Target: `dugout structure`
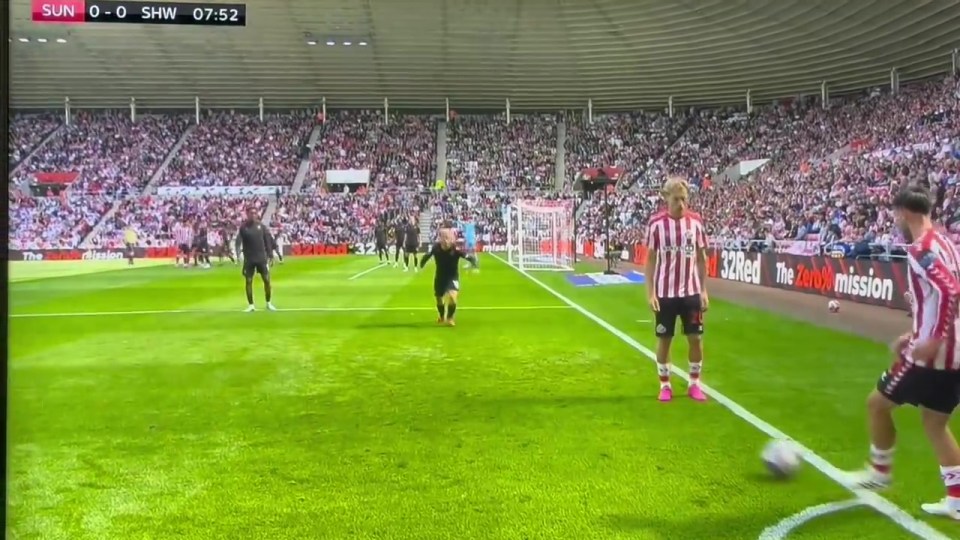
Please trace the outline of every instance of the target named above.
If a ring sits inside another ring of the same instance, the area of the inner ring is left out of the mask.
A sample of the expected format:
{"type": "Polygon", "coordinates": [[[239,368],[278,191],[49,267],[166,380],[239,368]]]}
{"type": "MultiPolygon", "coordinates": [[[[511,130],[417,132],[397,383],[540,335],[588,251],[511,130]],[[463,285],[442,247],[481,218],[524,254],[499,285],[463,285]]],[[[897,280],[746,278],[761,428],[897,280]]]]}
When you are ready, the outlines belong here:
{"type": "Polygon", "coordinates": [[[575,253],[574,240],[574,217],[573,200],[521,200],[508,207],[507,225],[508,231],[508,262],[520,269],[526,271],[542,270],[547,271],[572,271],[575,253]]]}

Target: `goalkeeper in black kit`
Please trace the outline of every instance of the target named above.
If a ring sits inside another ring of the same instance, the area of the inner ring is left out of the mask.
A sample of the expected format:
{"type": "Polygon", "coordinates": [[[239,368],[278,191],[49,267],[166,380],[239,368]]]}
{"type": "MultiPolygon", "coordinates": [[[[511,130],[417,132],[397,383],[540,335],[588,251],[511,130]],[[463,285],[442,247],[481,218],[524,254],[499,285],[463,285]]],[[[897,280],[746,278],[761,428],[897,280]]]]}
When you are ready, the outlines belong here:
{"type": "Polygon", "coordinates": [[[424,268],[431,258],[436,258],[436,271],[434,281],[434,294],[439,317],[437,323],[454,326],[460,285],[459,270],[459,259],[466,259],[476,266],[476,259],[473,255],[469,255],[457,248],[454,232],[449,227],[440,230],[440,240],[432,246],[429,252],[421,259],[420,268],[424,268]]]}

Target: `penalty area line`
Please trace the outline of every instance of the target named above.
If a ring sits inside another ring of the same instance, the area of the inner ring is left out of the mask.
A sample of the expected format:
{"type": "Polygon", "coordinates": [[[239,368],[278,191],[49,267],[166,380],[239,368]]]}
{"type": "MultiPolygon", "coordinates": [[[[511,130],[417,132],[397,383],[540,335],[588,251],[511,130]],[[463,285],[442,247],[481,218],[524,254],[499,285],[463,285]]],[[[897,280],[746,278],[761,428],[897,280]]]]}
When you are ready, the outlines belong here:
{"type": "Polygon", "coordinates": [[[828,503],[809,507],[763,530],[758,540],[783,540],[792,532],[807,523],[817,518],[862,506],[870,506],[864,501],[858,498],[857,499],[828,503]]]}
{"type": "MultiPolygon", "coordinates": [[[[109,311],[99,312],[24,313],[10,314],[9,318],[54,318],[131,316],[185,314],[216,314],[239,313],[243,311],[239,309],[224,310],[180,309],[171,309],[169,310],[109,311]]],[[[437,307],[426,307],[422,306],[406,307],[374,306],[376,307],[318,307],[278,308],[276,312],[375,312],[379,311],[396,312],[435,311],[437,307]]],[[[458,310],[475,311],[524,311],[547,310],[571,310],[571,306],[563,305],[543,305],[541,306],[463,306],[458,310]]]]}
{"type": "MultiPolygon", "coordinates": [[[[949,538],[926,523],[919,520],[882,496],[865,490],[851,489],[844,482],[843,472],[820,456],[796,441],[777,428],[758,417],[731,399],[705,384],[701,383],[702,390],[714,400],[736,416],[772,438],[793,441],[807,463],[838,484],[851,492],[866,505],[871,507],[914,535],[924,540],[949,540],[949,538]]],[[[655,353],[619,329],[573,301],[527,272],[510,264],[501,257],[491,253],[492,257],[512,268],[555,297],[609,332],[653,362],[657,361],[655,353]]],[[[672,372],[683,380],[689,383],[689,374],[673,365],[672,372]]]]}
{"type": "Polygon", "coordinates": [[[372,272],[384,267],[390,264],[386,262],[382,262],[377,265],[371,268],[362,271],[348,278],[348,281],[357,279],[372,272]]]}

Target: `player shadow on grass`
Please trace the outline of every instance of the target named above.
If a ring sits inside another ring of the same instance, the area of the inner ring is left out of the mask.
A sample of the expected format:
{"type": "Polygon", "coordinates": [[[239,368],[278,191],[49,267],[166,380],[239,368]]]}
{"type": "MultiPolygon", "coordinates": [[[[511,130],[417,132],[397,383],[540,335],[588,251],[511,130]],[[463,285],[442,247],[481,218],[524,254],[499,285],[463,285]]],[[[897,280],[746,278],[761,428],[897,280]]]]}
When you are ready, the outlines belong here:
{"type": "Polygon", "coordinates": [[[774,510],[762,513],[753,513],[748,511],[736,516],[717,516],[730,510],[725,507],[726,501],[721,497],[715,497],[711,500],[706,495],[677,505],[678,509],[694,507],[698,510],[686,512],[684,516],[675,516],[671,518],[624,514],[610,514],[602,517],[601,521],[606,527],[615,531],[635,534],[639,532],[654,532],[658,538],[692,540],[739,540],[757,538],[764,529],[779,522],[783,517],[774,510]],[[713,514],[708,517],[706,513],[713,514]]]}

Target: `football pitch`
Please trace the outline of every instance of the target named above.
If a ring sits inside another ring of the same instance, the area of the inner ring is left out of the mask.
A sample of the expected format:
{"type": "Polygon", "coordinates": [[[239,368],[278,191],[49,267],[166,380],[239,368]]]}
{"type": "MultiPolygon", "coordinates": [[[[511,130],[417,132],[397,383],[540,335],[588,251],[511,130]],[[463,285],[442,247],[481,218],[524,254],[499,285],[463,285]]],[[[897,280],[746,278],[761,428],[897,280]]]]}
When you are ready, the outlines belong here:
{"type": "MultiPolygon", "coordinates": [[[[714,299],[706,320],[704,379],[712,393],[706,405],[686,399],[684,380],[674,378],[678,397],[670,404],[657,403],[657,375],[649,354],[655,343],[642,285],[573,288],[561,273],[524,274],[485,254],[480,273],[463,272],[457,327],[438,327],[432,296],[432,264],[421,274],[380,266],[370,257],[293,259],[273,270],[275,312],[263,311],[262,287],[255,281],[259,312],[244,314],[243,282],[236,265],[184,271],[171,265],[125,268],[123,262],[91,272],[40,271],[47,262],[15,269],[21,280],[10,284],[9,445],[9,537],[17,539],[547,539],[842,539],[960,538],[960,524],[923,518],[918,505],[943,497],[936,463],[923,437],[915,410],[901,410],[895,487],[878,497],[851,494],[831,478],[838,470],[861,467],[866,453],[864,398],[890,360],[884,345],[714,299]],[[765,441],[784,432],[812,451],[803,470],[789,482],[770,479],[757,456],[765,441]]],[[[679,339],[674,349],[676,368],[686,368],[684,344],[679,339]]]]}

